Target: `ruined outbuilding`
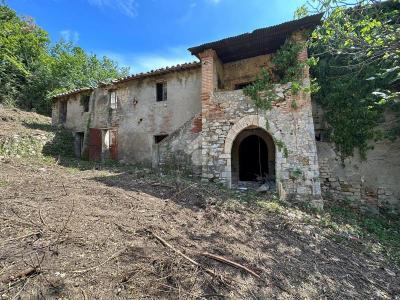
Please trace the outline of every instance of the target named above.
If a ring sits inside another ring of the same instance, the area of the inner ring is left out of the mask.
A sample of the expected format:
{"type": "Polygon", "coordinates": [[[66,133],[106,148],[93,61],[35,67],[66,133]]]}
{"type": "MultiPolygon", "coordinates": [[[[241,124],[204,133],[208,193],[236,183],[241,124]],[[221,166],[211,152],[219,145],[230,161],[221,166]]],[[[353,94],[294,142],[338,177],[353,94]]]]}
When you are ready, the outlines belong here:
{"type": "MultiPolygon", "coordinates": [[[[273,55],[288,38],[299,42],[306,38],[304,33],[313,29],[320,23],[321,15],[315,15],[259,30],[188,49],[199,61],[130,76],[93,88],[81,89],[55,96],[52,115],[53,125],[62,125],[75,133],[75,148],[77,156],[85,156],[92,160],[116,160],[126,163],[140,164],[160,168],[178,169],[203,179],[238,187],[252,183],[268,190],[276,190],[282,199],[310,201],[316,205],[321,203],[321,186],[311,98],[309,93],[303,92],[292,95],[288,86],[275,85],[275,92],[282,99],[267,111],[258,111],[251,99],[245,96],[242,89],[254,81],[262,68],[269,69],[273,55]],[[295,108],[291,105],[293,98],[297,104],[295,108]]],[[[303,84],[309,85],[309,69],[303,69],[303,84]]],[[[307,52],[304,48],[299,55],[300,60],[307,60],[307,52]]]]}

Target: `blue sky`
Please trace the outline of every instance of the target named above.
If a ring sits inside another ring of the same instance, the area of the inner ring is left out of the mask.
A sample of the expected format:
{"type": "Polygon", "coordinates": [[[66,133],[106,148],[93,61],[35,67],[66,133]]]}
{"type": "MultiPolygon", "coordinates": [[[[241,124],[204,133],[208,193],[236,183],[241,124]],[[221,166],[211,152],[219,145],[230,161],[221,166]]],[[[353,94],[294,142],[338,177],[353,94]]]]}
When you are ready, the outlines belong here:
{"type": "Polygon", "coordinates": [[[131,74],[161,67],[196,60],[187,50],[188,47],[251,31],[257,28],[264,27],[284,22],[292,19],[295,9],[303,4],[306,0],[7,0],[7,4],[14,9],[21,15],[27,15],[33,17],[40,26],[49,32],[53,42],[63,38],[72,41],[86,50],[101,56],[106,55],[117,61],[124,66],[129,66],[131,74]]]}

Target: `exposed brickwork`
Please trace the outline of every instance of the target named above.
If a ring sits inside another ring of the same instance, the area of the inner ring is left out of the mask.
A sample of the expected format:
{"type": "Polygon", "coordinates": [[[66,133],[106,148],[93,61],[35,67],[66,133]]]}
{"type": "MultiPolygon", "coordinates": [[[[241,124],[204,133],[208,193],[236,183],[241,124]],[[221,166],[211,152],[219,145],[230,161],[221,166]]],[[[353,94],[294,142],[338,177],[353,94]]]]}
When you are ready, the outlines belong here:
{"type": "Polygon", "coordinates": [[[191,129],[192,133],[200,133],[202,130],[202,118],[201,113],[200,115],[194,118],[192,122],[192,127],[191,129]]]}

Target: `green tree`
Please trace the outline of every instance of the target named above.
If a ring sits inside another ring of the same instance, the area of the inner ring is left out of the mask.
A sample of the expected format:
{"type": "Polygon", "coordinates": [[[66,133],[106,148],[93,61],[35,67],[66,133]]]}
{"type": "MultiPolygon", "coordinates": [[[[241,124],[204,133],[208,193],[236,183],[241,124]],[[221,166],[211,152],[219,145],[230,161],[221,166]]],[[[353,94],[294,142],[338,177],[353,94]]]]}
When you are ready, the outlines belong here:
{"type": "Polygon", "coordinates": [[[400,112],[399,90],[400,82],[400,24],[399,1],[395,0],[388,1],[358,0],[351,3],[339,0],[315,0],[298,9],[295,18],[310,13],[325,11],[324,19],[322,25],[313,32],[310,42],[310,55],[319,58],[319,62],[311,71],[317,79],[321,89],[313,97],[324,106],[326,119],[330,126],[330,138],[335,143],[343,158],[353,155],[354,149],[358,148],[364,158],[369,147],[367,142],[372,139],[385,138],[395,139],[400,133],[400,116],[397,115],[398,125],[384,132],[377,129],[377,125],[382,121],[383,112],[389,109],[400,112]]]}
{"type": "Polygon", "coordinates": [[[9,105],[20,104],[29,108],[32,108],[31,102],[27,99],[23,97],[22,91],[24,86],[35,71],[37,65],[47,57],[47,49],[49,41],[47,33],[35,25],[32,19],[26,18],[19,18],[14,11],[2,4],[0,7],[0,85],[1,89],[0,94],[0,101],[9,105]]]}
{"type": "Polygon", "coordinates": [[[52,97],[56,94],[70,90],[85,87],[95,87],[101,82],[109,82],[116,78],[128,75],[129,68],[119,68],[117,63],[106,57],[99,58],[95,55],[86,53],[83,49],[70,43],[64,41],[60,41],[55,46],[50,49],[50,56],[49,63],[44,66],[41,71],[41,80],[46,79],[45,81],[49,88],[43,104],[48,110],[50,107],[50,102],[52,97]]]}
{"type": "Polygon", "coordinates": [[[128,69],[119,67],[117,63],[106,57],[99,58],[93,54],[88,54],[81,48],[65,41],[60,41],[51,47],[47,32],[37,26],[31,18],[20,17],[10,8],[0,1],[0,103],[8,105],[16,105],[25,109],[34,109],[39,112],[46,114],[50,113],[52,96],[58,93],[83,87],[93,87],[102,82],[106,82],[116,78],[128,75],[128,69]]]}

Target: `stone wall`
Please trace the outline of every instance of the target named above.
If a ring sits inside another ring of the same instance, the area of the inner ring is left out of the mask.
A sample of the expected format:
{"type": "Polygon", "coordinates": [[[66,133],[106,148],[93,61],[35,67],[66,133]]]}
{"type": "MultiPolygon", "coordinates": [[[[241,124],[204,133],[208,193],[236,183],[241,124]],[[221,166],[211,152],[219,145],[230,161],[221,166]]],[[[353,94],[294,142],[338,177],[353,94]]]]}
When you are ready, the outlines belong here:
{"type": "MultiPolygon", "coordinates": [[[[305,95],[297,97],[297,109],[291,107],[292,96],[288,93],[284,94],[282,101],[266,112],[257,111],[251,99],[244,95],[242,90],[213,92],[211,101],[219,108],[219,113],[211,115],[203,124],[202,143],[203,177],[210,180],[224,183],[230,187],[232,183],[231,156],[232,145],[237,135],[244,130],[250,128],[261,128],[268,132],[275,141],[280,141],[287,150],[287,157],[284,148],[278,148],[276,142],[276,174],[277,186],[282,198],[287,199],[295,197],[300,200],[313,199],[319,199],[321,195],[317,154],[315,140],[311,105],[309,96],[305,95]]],[[[276,92],[281,95],[289,86],[276,86],[276,92]]]]}
{"type": "Polygon", "coordinates": [[[196,177],[201,177],[201,163],[202,165],[201,156],[201,143],[202,137],[200,133],[198,124],[201,120],[201,116],[196,116],[187,122],[180,128],[170,135],[160,143],[157,145],[153,165],[160,167],[160,168],[177,170],[185,172],[196,177]]]}
{"type": "MultiPolygon", "coordinates": [[[[275,144],[275,170],[277,187],[281,198],[289,200],[293,198],[304,201],[311,200],[316,205],[321,205],[321,193],[317,153],[310,94],[301,92],[294,96],[290,95],[290,84],[284,86],[280,85],[275,85],[275,92],[281,99],[268,112],[258,111],[251,99],[245,96],[242,90],[227,91],[228,88],[233,89],[236,84],[254,80],[262,67],[269,67],[271,56],[262,56],[222,65],[219,60],[215,51],[209,49],[199,54],[202,64],[202,85],[201,89],[202,119],[202,175],[204,179],[223,183],[232,187],[232,177],[237,176],[232,171],[232,159],[236,159],[232,153],[232,147],[238,135],[245,130],[257,128],[261,128],[271,136],[275,144]],[[220,79],[224,78],[223,89],[220,88],[220,79]]],[[[310,85],[308,68],[304,68],[303,75],[303,82],[305,86],[310,85]]],[[[298,32],[292,35],[293,40],[299,41],[304,38],[302,32],[298,32]]],[[[299,54],[299,60],[303,61],[307,60],[307,52],[304,48],[299,54]]]]}
{"type": "MultiPolygon", "coordinates": [[[[321,141],[317,142],[317,146],[321,178],[321,186],[324,199],[343,200],[349,201],[354,206],[366,211],[375,213],[380,212],[392,212],[396,213],[400,212],[400,186],[399,182],[400,174],[400,140],[391,141],[387,140],[375,141],[370,141],[371,150],[368,150],[366,159],[362,159],[356,149],[352,157],[346,158],[343,163],[335,149],[335,145],[327,141],[326,132],[326,124],[323,117],[323,110],[319,105],[314,105],[314,116],[316,132],[320,132],[320,137],[321,141]]],[[[394,123],[394,116],[389,113],[385,113],[384,117],[385,121],[380,125],[381,129],[389,129],[394,123]]]]}

